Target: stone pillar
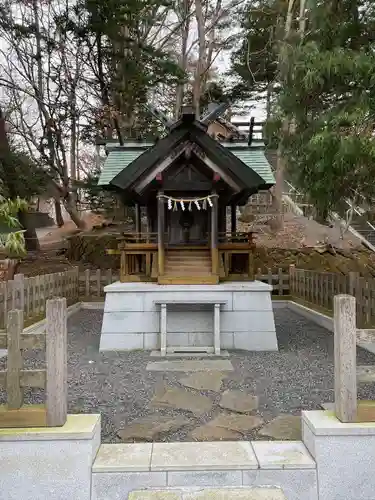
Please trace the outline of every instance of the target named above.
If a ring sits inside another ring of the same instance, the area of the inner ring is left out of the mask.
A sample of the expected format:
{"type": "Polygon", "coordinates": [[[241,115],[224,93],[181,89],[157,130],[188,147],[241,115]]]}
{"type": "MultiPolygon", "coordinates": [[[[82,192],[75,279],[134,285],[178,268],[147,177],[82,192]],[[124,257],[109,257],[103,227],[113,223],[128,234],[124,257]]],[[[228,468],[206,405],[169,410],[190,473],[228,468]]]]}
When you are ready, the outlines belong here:
{"type": "Polygon", "coordinates": [[[356,299],[349,295],[339,295],[334,297],[334,378],[335,400],[335,413],[337,418],[343,422],[355,422],[357,415],[357,393],[356,370],[356,299]]]}
{"type": "Polygon", "coordinates": [[[45,500],[49,499],[58,500],[91,500],[92,466],[100,445],[100,415],[80,415],[69,415],[66,424],[61,427],[6,429],[1,429],[0,436],[0,497],[10,500],[45,500]]]}

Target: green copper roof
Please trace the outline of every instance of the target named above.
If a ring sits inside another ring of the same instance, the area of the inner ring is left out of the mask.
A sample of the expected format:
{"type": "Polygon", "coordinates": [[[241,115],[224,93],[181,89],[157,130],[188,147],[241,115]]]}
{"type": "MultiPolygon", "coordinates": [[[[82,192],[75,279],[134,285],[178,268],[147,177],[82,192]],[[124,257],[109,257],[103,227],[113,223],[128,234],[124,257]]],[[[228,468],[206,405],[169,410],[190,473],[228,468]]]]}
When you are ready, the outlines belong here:
{"type": "Polygon", "coordinates": [[[114,177],[142,154],[146,150],[154,144],[148,143],[144,143],[140,145],[135,145],[133,144],[129,147],[110,144],[106,146],[109,153],[106,159],[97,185],[108,185],[114,177]]]}
{"type": "Polygon", "coordinates": [[[273,175],[272,169],[268,161],[265,156],[263,149],[257,149],[250,147],[237,147],[234,145],[229,145],[229,144],[225,146],[239,159],[245,164],[249,167],[253,169],[258,175],[264,179],[265,183],[270,184],[274,184],[275,182],[274,173],[273,175]]]}
{"type": "MultiPolygon", "coordinates": [[[[133,143],[128,145],[122,146],[112,144],[108,145],[108,149],[109,153],[105,161],[98,185],[108,185],[112,180],[118,174],[134,161],[152,145],[151,143],[142,143],[138,145],[133,143]]],[[[220,143],[225,147],[247,166],[256,172],[259,176],[263,178],[266,184],[275,184],[275,179],[271,167],[266,158],[264,152],[262,145],[258,143],[249,147],[246,143],[231,143],[220,143]]]]}

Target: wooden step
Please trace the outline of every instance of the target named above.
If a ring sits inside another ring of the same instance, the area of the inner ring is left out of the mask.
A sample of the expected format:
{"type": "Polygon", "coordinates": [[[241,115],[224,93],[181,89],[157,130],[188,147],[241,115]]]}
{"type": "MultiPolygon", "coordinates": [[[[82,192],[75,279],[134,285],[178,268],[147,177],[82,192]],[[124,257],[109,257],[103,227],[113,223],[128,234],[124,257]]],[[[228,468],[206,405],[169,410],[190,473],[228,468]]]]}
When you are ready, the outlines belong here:
{"type": "Polygon", "coordinates": [[[182,275],[178,276],[169,276],[165,275],[163,276],[159,276],[158,281],[159,284],[169,285],[176,284],[176,285],[183,284],[189,284],[196,285],[194,284],[200,285],[199,284],[203,285],[210,284],[218,284],[218,276],[214,275],[196,276],[195,275],[187,276],[182,275]]]}

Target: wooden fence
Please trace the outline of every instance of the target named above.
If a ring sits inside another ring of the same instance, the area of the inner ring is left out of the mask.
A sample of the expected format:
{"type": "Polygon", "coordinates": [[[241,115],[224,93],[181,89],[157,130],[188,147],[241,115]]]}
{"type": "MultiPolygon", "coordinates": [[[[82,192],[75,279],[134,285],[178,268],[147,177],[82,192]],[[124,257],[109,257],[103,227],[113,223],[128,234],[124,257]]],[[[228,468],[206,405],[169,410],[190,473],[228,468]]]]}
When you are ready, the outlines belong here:
{"type": "Polygon", "coordinates": [[[6,389],[7,395],[7,404],[0,406],[0,427],[32,427],[61,426],[65,424],[67,416],[67,302],[65,297],[46,301],[46,329],[44,333],[36,334],[23,334],[23,310],[10,310],[7,315],[7,332],[0,334],[0,349],[8,349],[6,370],[0,371],[0,387],[6,389]],[[23,369],[23,353],[24,349],[45,349],[45,369],[23,369]],[[24,396],[23,392],[25,387],[45,389],[45,405],[23,405],[24,396]]]}
{"type": "Polygon", "coordinates": [[[299,299],[308,304],[314,305],[323,310],[333,312],[334,296],[341,294],[348,294],[356,297],[356,306],[357,322],[360,328],[374,326],[375,320],[375,279],[360,277],[358,273],[352,272],[347,275],[335,273],[323,273],[295,268],[291,265],[289,276],[290,295],[299,299]]]}

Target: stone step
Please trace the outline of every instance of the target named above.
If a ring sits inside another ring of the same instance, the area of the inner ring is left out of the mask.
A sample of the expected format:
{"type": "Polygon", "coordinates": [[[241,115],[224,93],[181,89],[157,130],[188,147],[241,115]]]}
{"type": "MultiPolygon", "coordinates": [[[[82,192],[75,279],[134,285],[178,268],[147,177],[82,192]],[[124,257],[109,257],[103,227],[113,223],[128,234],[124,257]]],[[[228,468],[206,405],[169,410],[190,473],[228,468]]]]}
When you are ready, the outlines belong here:
{"type": "Polygon", "coordinates": [[[188,489],[178,490],[170,489],[160,490],[134,491],[129,493],[128,500],[287,500],[282,490],[276,487],[257,487],[253,488],[240,488],[202,489],[198,490],[188,489]]]}

